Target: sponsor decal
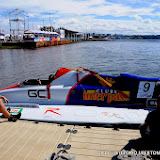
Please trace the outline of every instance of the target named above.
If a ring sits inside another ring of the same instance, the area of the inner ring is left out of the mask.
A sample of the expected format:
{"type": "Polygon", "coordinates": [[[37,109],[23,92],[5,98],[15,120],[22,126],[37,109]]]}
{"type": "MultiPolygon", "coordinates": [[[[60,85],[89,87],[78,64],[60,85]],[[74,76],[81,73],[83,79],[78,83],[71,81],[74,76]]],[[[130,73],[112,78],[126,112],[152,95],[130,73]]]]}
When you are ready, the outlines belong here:
{"type": "Polygon", "coordinates": [[[120,114],[114,113],[104,112],[100,113],[103,114],[105,116],[112,117],[120,119],[125,119],[119,115],[120,114]]]}
{"type": "Polygon", "coordinates": [[[51,108],[49,107],[45,112],[44,114],[48,113],[46,112],[51,112],[61,116],[63,116],[55,111],[60,110],[60,108],[51,108]]]}
{"type": "Polygon", "coordinates": [[[20,111],[20,109],[11,109],[10,112],[16,112],[16,113],[20,111]]]}
{"type": "Polygon", "coordinates": [[[21,113],[23,109],[24,108],[11,108],[10,113],[21,113]]]}
{"type": "Polygon", "coordinates": [[[87,90],[86,92],[86,89],[83,93],[83,100],[93,100],[100,101],[104,101],[105,97],[107,97],[107,93],[96,93],[96,91],[94,90],[87,90]]]}
{"type": "Polygon", "coordinates": [[[35,97],[42,98],[47,98],[47,91],[45,90],[28,90],[28,96],[31,98],[37,98],[35,97]]]}
{"type": "Polygon", "coordinates": [[[20,109],[11,109],[10,113],[11,112],[19,112],[20,109]]]}
{"type": "MultiPolygon", "coordinates": [[[[106,101],[107,103],[111,103],[113,101],[128,101],[131,99],[123,97],[123,95],[122,95],[115,90],[111,89],[98,89],[96,90],[84,90],[83,95],[83,100],[89,100],[93,101],[91,100],[100,101],[106,101]]],[[[126,95],[130,96],[130,92],[128,91],[124,91],[122,92],[126,94],[126,95]]]]}
{"type": "MultiPolygon", "coordinates": [[[[112,79],[113,78],[106,77],[106,79],[104,78],[106,81],[112,84],[116,83],[117,82],[112,79]]],[[[103,87],[107,87],[107,83],[106,85],[102,80],[99,80],[99,82],[103,87]]]]}
{"type": "MultiPolygon", "coordinates": [[[[112,94],[110,93],[108,94],[108,97],[107,97],[107,103],[111,103],[112,101],[129,101],[131,99],[123,97],[120,93],[117,93],[117,94],[112,94]]],[[[126,91],[126,92],[123,91],[126,95],[129,95],[129,94],[127,94],[128,92],[126,91]],[[127,92],[127,93],[126,93],[127,92]]]]}
{"type": "Polygon", "coordinates": [[[117,82],[112,79],[113,78],[106,77],[106,80],[109,82],[113,84],[117,82]]]}

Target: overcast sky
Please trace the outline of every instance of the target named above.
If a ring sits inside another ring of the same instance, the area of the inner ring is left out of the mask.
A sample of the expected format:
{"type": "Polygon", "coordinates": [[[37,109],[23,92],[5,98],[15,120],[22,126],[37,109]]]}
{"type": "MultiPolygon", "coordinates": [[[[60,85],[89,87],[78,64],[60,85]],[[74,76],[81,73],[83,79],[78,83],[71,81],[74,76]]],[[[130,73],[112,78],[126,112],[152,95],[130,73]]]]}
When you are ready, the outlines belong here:
{"type": "MultiPolygon", "coordinates": [[[[81,32],[89,32],[119,34],[160,34],[160,0],[0,0],[0,29],[3,29],[6,34],[9,30],[9,13],[16,8],[22,9],[26,11],[26,16],[29,16],[29,29],[37,29],[44,24],[45,25],[52,25],[57,28],[61,26],[69,29],[81,32]]],[[[28,29],[28,18],[26,18],[26,29],[28,29]]]]}

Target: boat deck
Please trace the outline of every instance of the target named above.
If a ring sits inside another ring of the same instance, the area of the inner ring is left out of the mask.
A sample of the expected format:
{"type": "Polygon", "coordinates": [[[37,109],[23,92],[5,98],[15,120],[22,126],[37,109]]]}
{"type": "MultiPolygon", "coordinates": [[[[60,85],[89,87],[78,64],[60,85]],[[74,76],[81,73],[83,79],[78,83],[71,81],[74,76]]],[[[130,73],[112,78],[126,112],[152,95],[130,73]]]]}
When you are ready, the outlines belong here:
{"type": "Polygon", "coordinates": [[[137,130],[125,129],[121,129],[118,131],[111,128],[107,128],[95,127],[87,128],[83,126],[66,125],[62,126],[58,125],[59,124],[47,123],[41,122],[37,123],[30,121],[26,121],[20,120],[16,122],[9,122],[5,119],[0,119],[0,159],[7,160],[45,160],[50,155],[55,152],[55,153],[64,148],[56,148],[61,143],[64,145],[70,144],[71,148],[67,152],[69,153],[64,155],[69,156],[74,156],[76,160],[108,160],[110,159],[128,143],[128,140],[133,139],[140,137],[139,131],[137,130]]]}

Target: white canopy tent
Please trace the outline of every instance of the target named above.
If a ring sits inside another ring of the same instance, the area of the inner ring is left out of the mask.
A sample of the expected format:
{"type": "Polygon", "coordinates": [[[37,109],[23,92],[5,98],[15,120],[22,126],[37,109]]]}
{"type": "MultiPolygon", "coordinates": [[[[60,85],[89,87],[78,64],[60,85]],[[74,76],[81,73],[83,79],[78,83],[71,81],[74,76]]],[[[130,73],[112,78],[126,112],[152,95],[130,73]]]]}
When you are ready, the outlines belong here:
{"type": "Polygon", "coordinates": [[[34,30],[27,30],[27,32],[26,30],[24,34],[41,34],[54,35],[60,35],[56,32],[50,32],[46,31],[34,30]]]}

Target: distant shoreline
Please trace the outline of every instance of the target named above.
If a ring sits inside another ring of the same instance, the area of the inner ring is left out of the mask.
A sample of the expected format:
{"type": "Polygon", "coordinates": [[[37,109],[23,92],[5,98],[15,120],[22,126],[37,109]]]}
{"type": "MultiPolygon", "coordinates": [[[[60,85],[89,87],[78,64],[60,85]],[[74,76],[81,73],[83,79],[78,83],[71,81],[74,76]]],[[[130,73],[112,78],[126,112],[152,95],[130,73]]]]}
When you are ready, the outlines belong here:
{"type": "Polygon", "coordinates": [[[50,41],[36,42],[2,42],[1,40],[0,45],[0,49],[33,49],[45,47],[56,46],[65,44],[69,44],[83,42],[88,42],[92,41],[93,42],[100,41],[98,42],[103,41],[107,41],[105,42],[120,40],[160,40],[160,39],[154,39],[148,38],[150,39],[136,38],[113,38],[115,39],[111,38],[110,39],[98,38],[94,38],[92,39],[84,40],[73,42],[72,42],[68,40],[62,41],[57,41],[53,43],[55,44],[51,44],[51,42],[50,41]]]}

